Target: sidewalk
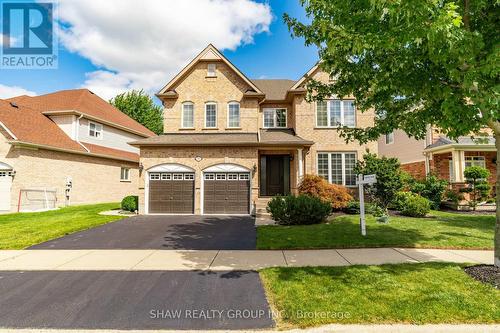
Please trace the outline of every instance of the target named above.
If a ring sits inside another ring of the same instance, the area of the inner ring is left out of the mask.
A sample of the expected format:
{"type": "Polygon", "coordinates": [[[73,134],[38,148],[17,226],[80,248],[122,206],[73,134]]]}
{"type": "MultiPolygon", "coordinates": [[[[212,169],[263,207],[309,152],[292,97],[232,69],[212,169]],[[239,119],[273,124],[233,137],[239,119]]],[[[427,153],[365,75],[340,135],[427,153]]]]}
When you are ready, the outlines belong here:
{"type": "Polygon", "coordinates": [[[394,263],[412,263],[436,261],[463,263],[474,263],[493,264],[493,251],[465,250],[418,249],[388,248],[366,248],[364,249],[298,250],[251,251],[237,250],[233,251],[223,250],[218,251],[214,250],[205,251],[185,250],[4,250],[0,251],[0,271],[27,270],[144,270],[180,271],[199,270],[212,270],[216,271],[239,270],[254,270],[270,267],[340,266],[359,265],[376,265],[394,263]]]}

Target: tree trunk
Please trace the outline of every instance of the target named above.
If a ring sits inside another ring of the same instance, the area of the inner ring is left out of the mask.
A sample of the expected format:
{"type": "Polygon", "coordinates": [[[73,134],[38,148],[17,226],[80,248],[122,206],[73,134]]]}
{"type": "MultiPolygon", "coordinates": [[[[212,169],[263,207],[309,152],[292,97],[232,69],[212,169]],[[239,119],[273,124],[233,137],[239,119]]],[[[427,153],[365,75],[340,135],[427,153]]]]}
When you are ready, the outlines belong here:
{"type": "Polygon", "coordinates": [[[497,155],[496,164],[496,222],[494,238],[494,262],[495,266],[500,267],[500,132],[498,129],[494,130],[495,135],[496,157],[497,155]]]}

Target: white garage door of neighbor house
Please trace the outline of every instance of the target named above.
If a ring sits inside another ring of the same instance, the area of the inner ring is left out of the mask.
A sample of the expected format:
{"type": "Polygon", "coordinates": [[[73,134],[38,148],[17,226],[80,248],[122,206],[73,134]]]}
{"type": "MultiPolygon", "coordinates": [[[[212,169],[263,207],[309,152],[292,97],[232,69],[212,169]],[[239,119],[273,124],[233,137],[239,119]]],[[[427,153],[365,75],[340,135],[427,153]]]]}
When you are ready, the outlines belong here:
{"type": "Polygon", "coordinates": [[[11,194],[12,178],[9,173],[8,171],[0,171],[0,211],[9,211],[11,207],[10,208],[11,200],[11,194]]]}

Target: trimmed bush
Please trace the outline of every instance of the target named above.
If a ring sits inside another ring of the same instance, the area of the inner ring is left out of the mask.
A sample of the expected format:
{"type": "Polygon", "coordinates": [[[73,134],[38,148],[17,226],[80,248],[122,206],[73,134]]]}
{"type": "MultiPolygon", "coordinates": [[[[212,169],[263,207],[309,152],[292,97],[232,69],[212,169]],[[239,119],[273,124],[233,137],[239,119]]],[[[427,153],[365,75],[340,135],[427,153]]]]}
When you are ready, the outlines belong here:
{"type": "MultiPolygon", "coordinates": [[[[353,200],[352,202],[351,200],[343,210],[346,214],[351,214],[353,215],[360,214],[360,205],[359,201],[355,201],[353,200]]],[[[372,214],[375,209],[376,212],[377,208],[377,205],[375,204],[365,202],[365,213],[368,214],[372,214]]]]}
{"type": "Polygon", "coordinates": [[[331,212],[331,207],[329,203],[325,202],[318,198],[306,195],[295,196],[289,195],[287,196],[277,196],[271,199],[268,204],[267,210],[271,215],[272,219],[281,225],[300,225],[317,224],[325,221],[331,212]]]}
{"type": "Polygon", "coordinates": [[[432,209],[439,209],[444,194],[448,184],[447,180],[440,179],[434,175],[429,175],[423,180],[416,180],[410,181],[409,186],[411,192],[418,194],[428,199],[431,203],[432,209]]]}
{"type": "Polygon", "coordinates": [[[405,216],[416,217],[424,217],[431,210],[431,205],[429,200],[417,194],[413,194],[407,197],[402,210],[401,209],[401,214],[405,216]]]}
{"type": "Polygon", "coordinates": [[[125,211],[127,211],[134,212],[138,210],[138,196],[127,196],[123,198],[121,202],[121,209],[125,211]]]}
{"type": "Polygon", "coordinates": [[[415,197],[413,196],[417,195],[411,192],[400,191],[398,192],[397,192],[391,205],[392,208],[399,211],[402,211],[406,205],[406,201],[410,198],[415,197]]]}
{"type": "Polygon", "coordinates": [[[321,177],[316,175],[305,175],[302,180],[298,188],[299,194],[307,195],[318,198],[323,201],[331,204],[332,209],[339,210],[347,207],[348,203],[353,199],[347,188],[339,185],[331,184],[321,177]]]}

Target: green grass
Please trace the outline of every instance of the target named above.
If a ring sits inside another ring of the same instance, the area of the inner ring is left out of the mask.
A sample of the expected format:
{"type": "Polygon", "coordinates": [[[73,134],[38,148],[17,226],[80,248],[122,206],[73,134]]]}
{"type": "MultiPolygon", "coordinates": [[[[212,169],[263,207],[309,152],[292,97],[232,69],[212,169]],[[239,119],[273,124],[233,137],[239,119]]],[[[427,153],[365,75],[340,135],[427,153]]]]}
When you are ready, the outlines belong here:
{"type": "Polygon", "coordinates": [[[259,226],[257,230],[257,249],[300,249],[323,248],[374,247],[409,247],[432,248],[469,249],[493,249],[495,215],[471,215],[436,211],[432,211],[427,218],[391,217],[388,224],[378,224],[372,216],[367,217],[367,236],[363,237],[360,233],[358,215],[346,215],[331,219],[328,223],[304,226],[259,226]]]}
{"type": "Polygon", "coordinates": [[[76,206],[67,207],[51,211],[35,213],[19,213],[0,215],[0,249],[20,249],[82,230],[87,229],[120,219],[120,216],[108,216],[98,215],[99,212],[118,208],[120,204],[114,203],[103,204],[76,206]]]}
{"type": "Polygon", "coordinates": [[[290,268],[271,268],[262,270],[260,274],[273,310],[281,315],[277,322],[280,327],[305,327],[335,323],[339,324],[368,323],[394,323],[428,324],[447,323],[453,324],[462,323],[500,323],[500,291],[491,286],[476,281],[469,277],[458,264],[440,263],[426,263],[424,264],[411,264],[367,266],[290,268]]]}

